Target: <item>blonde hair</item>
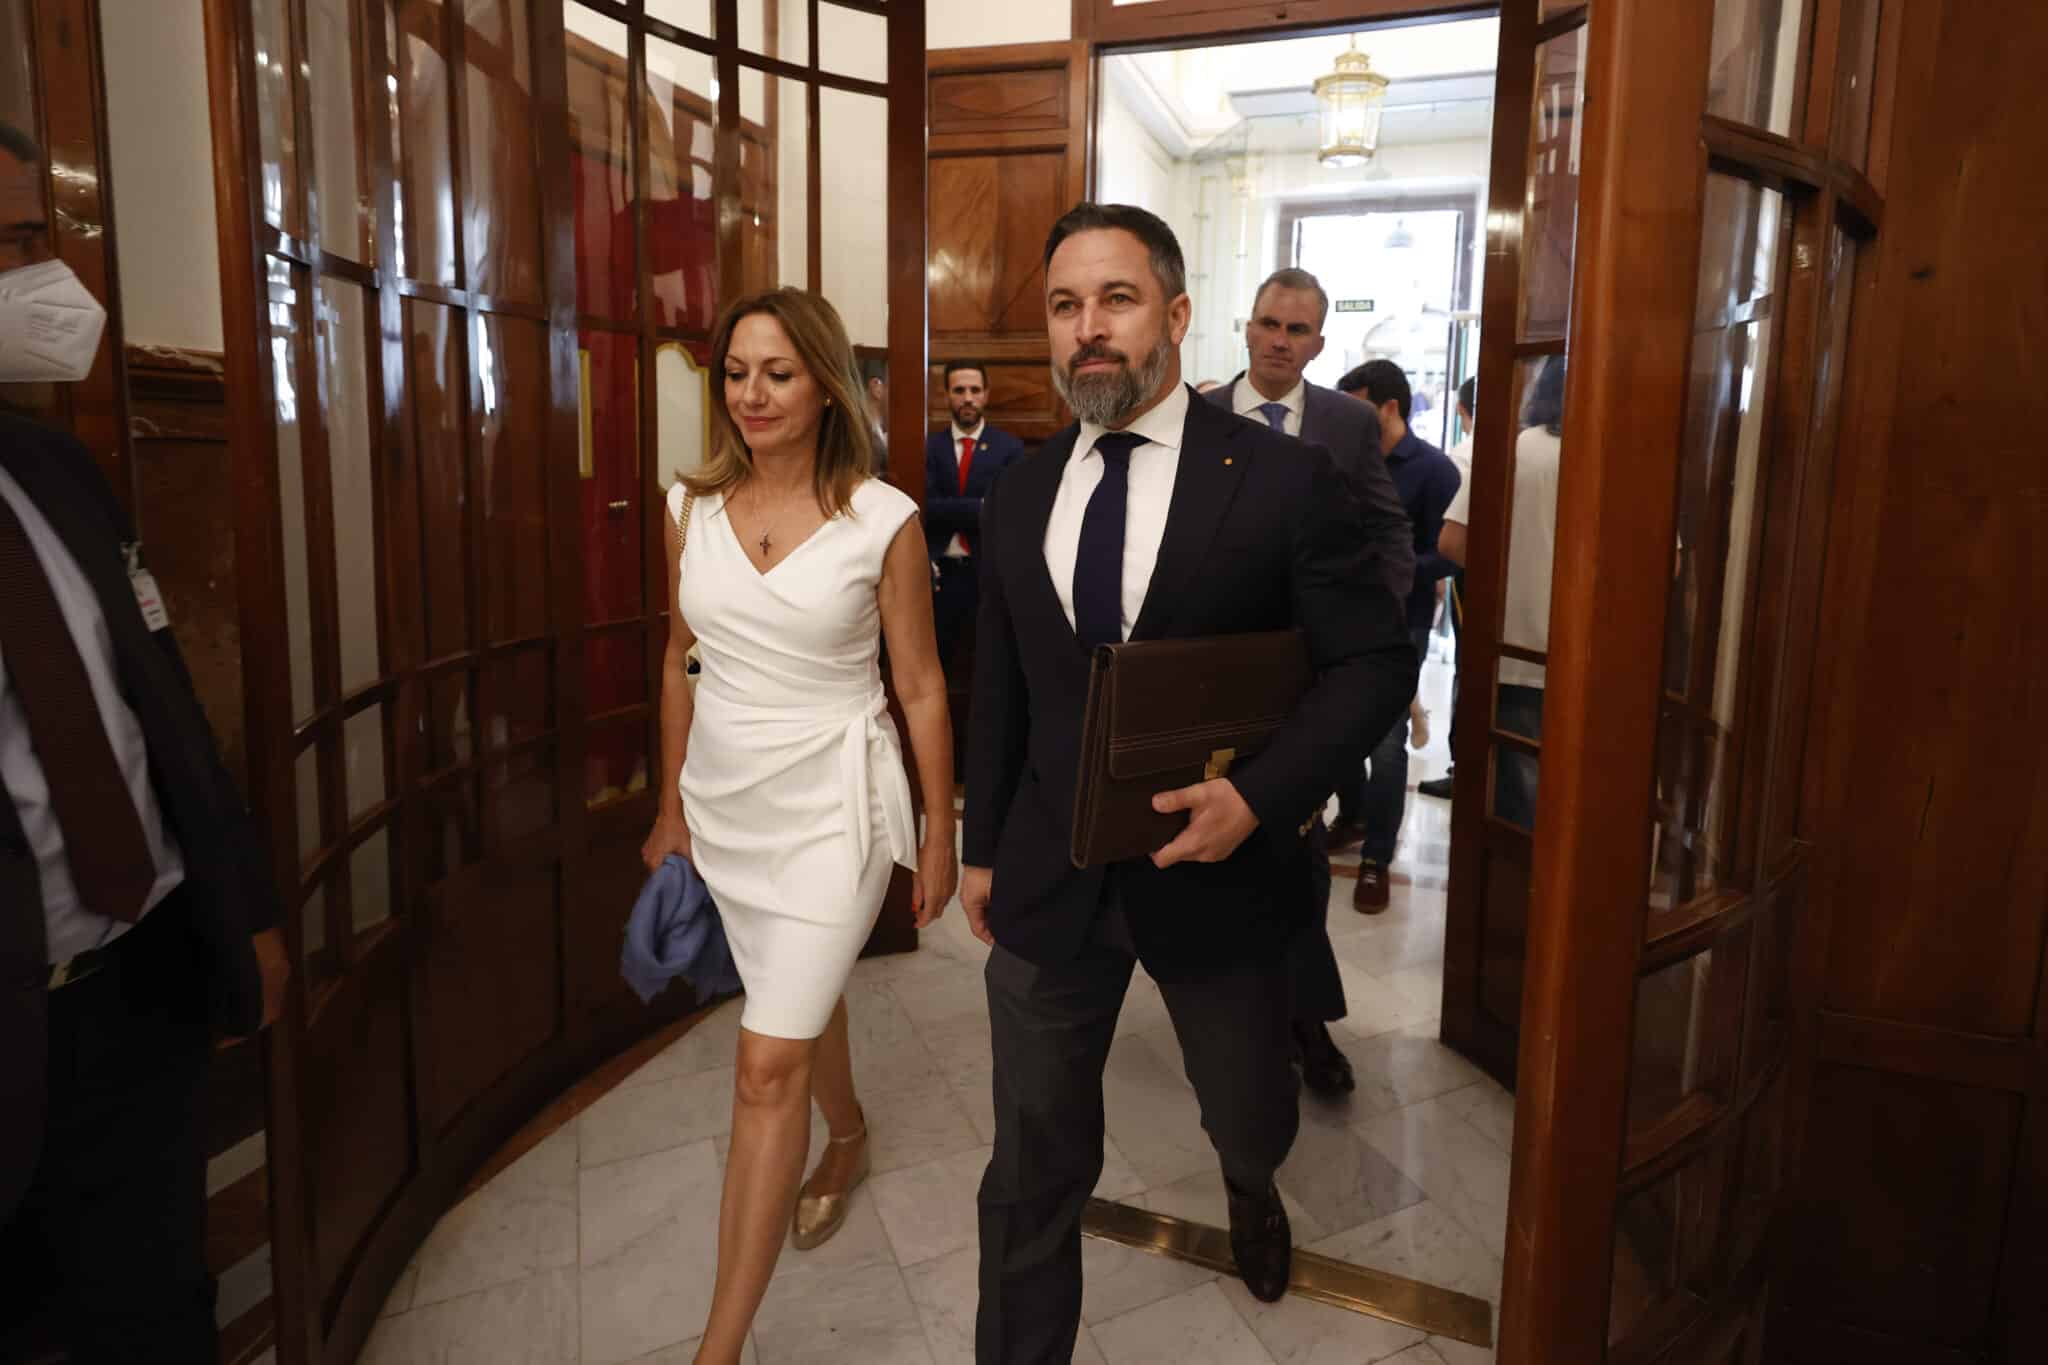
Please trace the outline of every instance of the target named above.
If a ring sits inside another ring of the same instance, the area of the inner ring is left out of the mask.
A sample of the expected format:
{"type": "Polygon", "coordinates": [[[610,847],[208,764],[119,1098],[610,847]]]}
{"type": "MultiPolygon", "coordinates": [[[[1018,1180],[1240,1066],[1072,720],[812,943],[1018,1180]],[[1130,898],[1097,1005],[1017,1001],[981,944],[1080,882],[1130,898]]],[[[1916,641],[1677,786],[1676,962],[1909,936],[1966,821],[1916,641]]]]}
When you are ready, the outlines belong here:
{"type": "Polygon", "coordinates": [[[712,447],[698,473],[678,476],[692,495],[727,494],[754,472],[751,453],[725,402],[725,367],[735,328],[745,318],[762,313],[776,319],[790,340],[805,368],[823,389],[827,399],[818,430],[814,485],[820,508],[830,518],[849,511],[854,491],[873,466],[873,436],[865,417],[856,356],[838,312],[822,295],[804,290],[781,288],[740,298],[726,309],[715,326],[711,346],[712,384],[712,447]]]}

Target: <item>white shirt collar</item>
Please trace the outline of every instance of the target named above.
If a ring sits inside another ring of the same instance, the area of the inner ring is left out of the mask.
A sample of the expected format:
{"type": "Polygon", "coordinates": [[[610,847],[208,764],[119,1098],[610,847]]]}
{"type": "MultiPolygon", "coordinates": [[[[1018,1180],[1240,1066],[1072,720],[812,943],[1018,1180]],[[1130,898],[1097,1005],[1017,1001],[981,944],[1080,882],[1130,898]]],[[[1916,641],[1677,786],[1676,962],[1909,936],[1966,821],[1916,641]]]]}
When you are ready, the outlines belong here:
{"type": "Polygon", "coordinates": [[[951,424],[953,442],[957,445],[961,440],[972,440],[979,442],[985,429],[985,419],[971,431],[963,430],[956,422],[951,424]]]}
{"type": "MultiPolygon", "coordinates": [[[[1185,384],[1178,384],[1165,398],[1126,427],[1126,431],[1146,438],[1149,442],[1178,451],[1182,445],[1191,392],[1185,384]]],[[[1090,422],[1082,422],[1075,448],[1084,459],[1093,455],[1095,444],[1109,429],[1090,422]]]]}
{"type": "MultiPolygon", "coordinates": [[[[1268,401],[1252,384],[1247,375],[1237,379],[1233,391],[1233,409],[1238,415],[1264,417],[1259,408],[1268,401]]],[[[1306,379],[1298,381],[1290,392],[1278,401],[1287,409],[1290,415],[1301,416],[1305,407],[1306,379]]]]}

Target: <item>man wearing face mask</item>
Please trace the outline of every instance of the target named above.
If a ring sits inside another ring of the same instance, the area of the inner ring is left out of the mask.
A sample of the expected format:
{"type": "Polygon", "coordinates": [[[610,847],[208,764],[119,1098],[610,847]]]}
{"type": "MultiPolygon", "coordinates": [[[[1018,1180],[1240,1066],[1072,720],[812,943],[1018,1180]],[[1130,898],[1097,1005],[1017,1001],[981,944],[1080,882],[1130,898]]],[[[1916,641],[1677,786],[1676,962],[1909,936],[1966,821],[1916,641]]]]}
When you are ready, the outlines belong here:
{"type": "Polygon", "coordinates": [[[79,443],[16,415],[21,386],[75,382],[90,370],[105,312],[65,266],[51,259],[39,151],[24,133],[0,123],[0,777],[9,798],[0,808],[0,1141],[0,1341],[11,1335],[17,1314],[55,1302],[74,1365],[140,1361],[209,1364],[217,1358],[213,1287],[205,1261],[205,1080],[214,1034],[249,1035],[275,1017],[288,972],[274,891],[252,817],[226,771],[119,502],[79,443]]]}

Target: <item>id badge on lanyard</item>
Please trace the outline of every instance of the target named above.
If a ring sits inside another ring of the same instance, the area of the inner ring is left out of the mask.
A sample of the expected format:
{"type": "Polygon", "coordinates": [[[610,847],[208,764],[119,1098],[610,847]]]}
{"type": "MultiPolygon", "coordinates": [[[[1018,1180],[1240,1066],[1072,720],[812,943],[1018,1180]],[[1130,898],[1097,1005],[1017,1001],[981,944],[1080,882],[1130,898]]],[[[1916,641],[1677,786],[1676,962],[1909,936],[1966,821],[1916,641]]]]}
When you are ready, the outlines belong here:
{"type": "Polygon", "coordinates": [[[170,626],[168,613],[154,575],[143,566],[140,541],[129,541],[122,546],[127,574],[139,608],[149,631],[155,633],[170,626]]]}

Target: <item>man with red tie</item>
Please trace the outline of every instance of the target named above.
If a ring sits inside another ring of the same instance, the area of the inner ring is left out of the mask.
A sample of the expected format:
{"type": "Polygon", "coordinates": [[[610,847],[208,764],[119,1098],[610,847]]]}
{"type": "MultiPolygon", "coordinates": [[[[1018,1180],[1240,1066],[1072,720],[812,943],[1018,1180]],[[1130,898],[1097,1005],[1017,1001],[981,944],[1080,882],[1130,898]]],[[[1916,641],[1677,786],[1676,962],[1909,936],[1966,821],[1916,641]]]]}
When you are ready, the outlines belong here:
{"type": "Polygon", "coordinates": [[[950,672],[955,668],[959,637],[975,612],[978,595],[976,561],[982,501],[1003,469],[1024,453],[1018,437],[986,423],[987,370],[979,361],[955,361],[946,366],[944,377],[952,420],[947,430],[933,432],[927,440],[925,524],[929,550],[935,566],[935,622],[941,661],[950,672]]]}

